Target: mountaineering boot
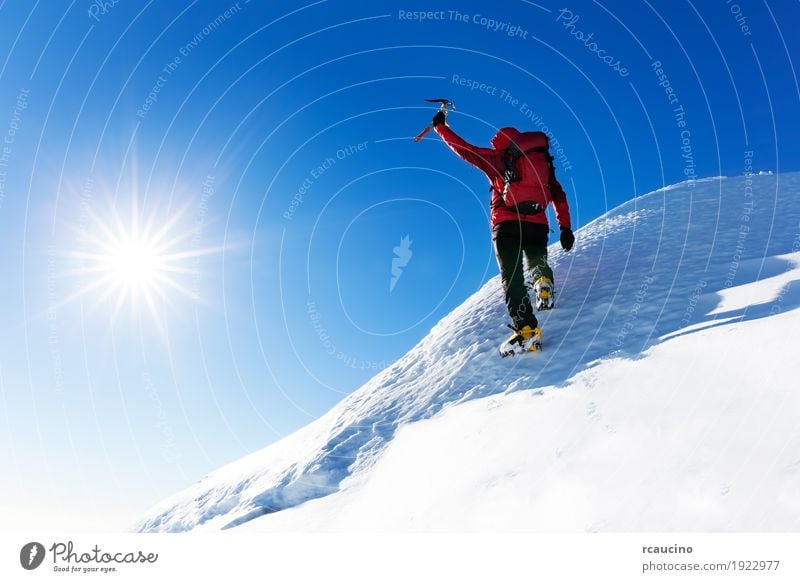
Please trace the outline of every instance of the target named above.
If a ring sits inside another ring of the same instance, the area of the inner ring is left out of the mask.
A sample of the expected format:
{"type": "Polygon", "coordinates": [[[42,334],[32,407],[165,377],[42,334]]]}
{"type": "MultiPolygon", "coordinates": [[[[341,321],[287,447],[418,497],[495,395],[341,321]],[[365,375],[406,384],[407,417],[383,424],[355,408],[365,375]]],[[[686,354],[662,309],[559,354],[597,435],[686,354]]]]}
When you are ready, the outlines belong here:
{"type": "Polygon", "coordinates": [[[553,292],[553,282],[548,278],[543,276],[538,278],[534,284],[533,288],[536,300],[536,309],[540,311],[552,309],[554,307],[553,292]]]}
{"type": "Polygon", "coordinates": [[[500,353],[502,357],[505,357],[528,352],[535,352],[541,350],[541,330],[537,327],[532,327],[529,325],[525,325],[518,329],[509,324],[514,333],[500,345],[500,353]]]}

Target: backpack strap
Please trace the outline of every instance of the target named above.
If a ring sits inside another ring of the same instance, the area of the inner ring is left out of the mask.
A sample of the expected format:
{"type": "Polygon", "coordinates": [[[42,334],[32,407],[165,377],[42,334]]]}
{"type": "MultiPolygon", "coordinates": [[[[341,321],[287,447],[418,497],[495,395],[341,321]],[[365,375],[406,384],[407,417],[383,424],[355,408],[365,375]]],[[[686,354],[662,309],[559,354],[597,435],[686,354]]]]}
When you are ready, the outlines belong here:
{"type": "Polygon", "coordinates": [[[502,162],[504,166],[503,178],[504,182],[504,190],[498,190],[492,186],[489,187],[490,192],[497,192],[500,196],[504,206],[505,204],[505,196],[510,184],[520,180],[518,173],[516,171],[516,161],[525,154],[511,141],[508,146],[502,150],[502,162]]]}
{"type": "Polygon", "coordinates": [[[509,185],[520,180],[517,170],[517,161],[525,154],[512,141],[503,151],[502,160],[505,167],[504,178],[505,186],[505,190],[507,190],[509,185]]]}

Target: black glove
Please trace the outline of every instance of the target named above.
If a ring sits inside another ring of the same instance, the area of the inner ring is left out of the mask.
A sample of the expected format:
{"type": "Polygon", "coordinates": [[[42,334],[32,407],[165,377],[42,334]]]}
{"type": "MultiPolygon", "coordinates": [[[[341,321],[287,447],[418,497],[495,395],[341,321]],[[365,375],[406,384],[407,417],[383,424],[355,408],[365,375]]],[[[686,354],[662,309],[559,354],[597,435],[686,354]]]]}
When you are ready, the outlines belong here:
{"type": "Polygon", "coordinates": [[[560,234],[560,241],[562,248],[566,251],[570,251],[573,247],[575,239],[574,235],[572,231],[569,227],[561,227],[560,234]]]}
{"type": "Polygon", "coordinates": [[[446,119],[445,113],[443,111],[439,111],[433,118],[432,123],[433,127],[440,125],[445,123],[446,119]]]}

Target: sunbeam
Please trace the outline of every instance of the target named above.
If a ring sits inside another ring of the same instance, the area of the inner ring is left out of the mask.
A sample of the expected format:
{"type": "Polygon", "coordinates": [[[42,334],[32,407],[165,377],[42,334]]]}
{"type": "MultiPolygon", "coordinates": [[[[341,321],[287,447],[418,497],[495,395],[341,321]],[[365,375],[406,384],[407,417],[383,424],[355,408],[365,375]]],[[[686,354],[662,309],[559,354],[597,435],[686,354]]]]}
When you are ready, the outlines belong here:
{"type": "Polygon", "coordinates": [[[184,211],[176,211],[159,223],[155,214],[141,222],[135,201],[130,220],[125,222],[116,210],[111,211],[107,219],[92,213],[88,226],[80,231],[80,248],[66,251],[64,255],[76,261],[77,265],[66,274],[80,278],[80,285],[74,293],[62,301],[62,305],[91,294],[96,297],[96,304],[107,302],[113,303],[113,320],[125,306],[129,304],[134,314],[138,314],[139,306],[144,304],[155,320],[159,322],[159,306],[172,303],[171,293],[195,301],[199,300],[198,294],[186,280],[199,276],[197,262],[198,257],[221,252],[221,247],[198,248],[194,229],[178,230],[184,211]]]}

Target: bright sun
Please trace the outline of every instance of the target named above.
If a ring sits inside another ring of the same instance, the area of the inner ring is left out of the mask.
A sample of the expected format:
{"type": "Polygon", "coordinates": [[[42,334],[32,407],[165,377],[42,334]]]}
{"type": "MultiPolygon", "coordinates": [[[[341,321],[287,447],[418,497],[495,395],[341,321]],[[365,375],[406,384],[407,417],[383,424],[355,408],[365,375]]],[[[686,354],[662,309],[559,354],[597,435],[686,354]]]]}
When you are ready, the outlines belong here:
{"type": "Polygon", "coordinates": [[[120,245],[112,250],[108,257],[109,269],[113,274],[117,284],[122,287],[143,289],[152,285],[158,280],[159,272],[164,265],[157,249],[148,240],[124,240],[120,245]]]}
{"type": "Polygon", "coordinates": [[[187,288],[185,279],[197,273],[199,256],[220,252],[221,248],[198,248],[196,244],[192,244],[194,231],[190,230],[179,232],[176,228],[181,216],[179,211],[169,219],[156,227],[154,216],[142,226],[136,214],[125,224],[116,212],[112,212],[111,220],[103,220],[96,216],[92,216],[91,227],[80,231],[83,250],[68,252],[68,256],[80,263],[71,273],[81,277],[81,285],[78,291],[64,303],[92,292],[99,293],[98,302],[111,300],[114,304],[114,317],[126,303],[135,308],[142,301],[158,321],[157,303],[169,301],[169,292],[176,292],[192,299],[197,299],[197,293],[187,288]]]}

